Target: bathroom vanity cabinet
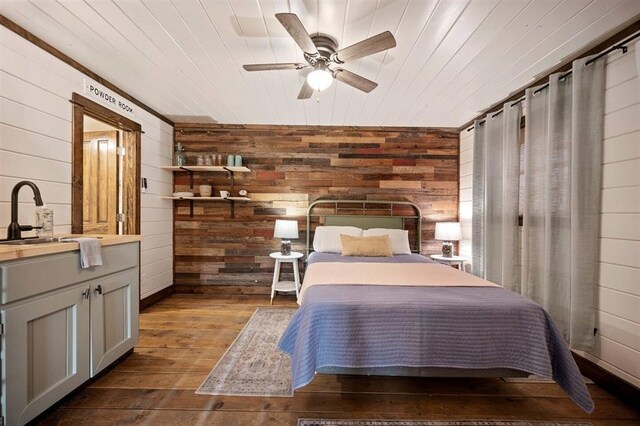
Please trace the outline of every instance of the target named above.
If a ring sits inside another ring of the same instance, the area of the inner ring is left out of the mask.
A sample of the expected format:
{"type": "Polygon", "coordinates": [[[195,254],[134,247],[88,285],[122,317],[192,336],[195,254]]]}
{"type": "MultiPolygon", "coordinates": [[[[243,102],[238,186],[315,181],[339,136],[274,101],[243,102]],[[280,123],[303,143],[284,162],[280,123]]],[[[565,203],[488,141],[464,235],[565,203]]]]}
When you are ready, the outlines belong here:
{"type": "Polygon", "coordinates": [[[80,268],[79,253],[75,243],[76,250],[27,257],[0,262],[0,286],[2,290],[0,312],[2,323],[1,349],[2,361],[2,415],[6,425],[20,425],[29,421],[132,349],[138,340],[139,276],[139,242],[120,237],[127,243],[102,246],[103,265],[86,269],[80,268]]]}

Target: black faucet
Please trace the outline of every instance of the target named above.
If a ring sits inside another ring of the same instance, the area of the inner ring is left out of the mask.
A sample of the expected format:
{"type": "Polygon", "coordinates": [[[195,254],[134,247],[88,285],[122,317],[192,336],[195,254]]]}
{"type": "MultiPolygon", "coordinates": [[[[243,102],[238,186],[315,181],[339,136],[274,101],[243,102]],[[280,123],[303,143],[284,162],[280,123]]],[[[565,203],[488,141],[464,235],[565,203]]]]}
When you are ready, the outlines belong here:
{"type": "Polygon", "coordinates": [[[33,229],[33,226],[29,225],[24,225],[22,226],[18,224],[18,195],[20,188],[26,185],[32,188],[34,195],[34,199],[36,206],[42,206],[43,204],[39,189],[32,181],[21,181],[14,186],[11,195],[11,222],[7,229],[7,240],[16,240],[21,239],[21,231],[28,231],[33,229]]]}

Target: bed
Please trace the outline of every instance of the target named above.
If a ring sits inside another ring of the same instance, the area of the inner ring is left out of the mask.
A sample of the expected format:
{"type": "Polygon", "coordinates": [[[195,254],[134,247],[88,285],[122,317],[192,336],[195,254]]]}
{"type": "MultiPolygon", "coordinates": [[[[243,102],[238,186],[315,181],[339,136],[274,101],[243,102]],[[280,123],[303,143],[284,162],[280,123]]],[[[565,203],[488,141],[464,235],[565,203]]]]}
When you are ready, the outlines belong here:
{"type": "Polygon", "coordinates": [[[299,302],[300,306],[279,342],[279,348],[290,355],[292,370],[292,387],[297,389],[311,382],[316,373],[403,375],[418,376],[499,377],[533,374],[556,381],[577,405],[587,412],[593,411],[593,404],[583,379],[563,338],[546,312],[534,302],[494,284],[453,268],[435,263],[420,255],[421,213],[417,206],[407,202],[390,202],[390,208],[382,207],[383,202],[356,202],[352,200],[326,200],[310,205],[307,220],[308,263],[299,302]],[[417,237],[409,252],[405,246],[391,257],[369,257],[347,256],[329,251],[311,253],[311,233],[337,226],[347,228],[355,225],[363,229],[398,229],[417,237]],[[314,213],[314,207],[322,205],[319,213],[314,213]],[[415,213],[406,213],[407,206],[415,213]]]}

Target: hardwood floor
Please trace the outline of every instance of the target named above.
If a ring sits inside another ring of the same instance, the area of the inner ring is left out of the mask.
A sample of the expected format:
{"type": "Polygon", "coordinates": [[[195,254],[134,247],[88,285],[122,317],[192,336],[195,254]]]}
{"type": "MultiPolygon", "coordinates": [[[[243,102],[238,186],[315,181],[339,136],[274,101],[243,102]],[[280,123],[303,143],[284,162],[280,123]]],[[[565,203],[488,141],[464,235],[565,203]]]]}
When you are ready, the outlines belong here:
{"type": "MultiPolygon", "coordinates": [[[[225,296],[175,294],[144,310],[140,320],[140,342],[131,355],[102,376],[75,394],[47,416],[40,420],[40,424],[146,424],[150,425],[169,424],[189,425],[206,424],[230,426],[239,425],[295,425],[298,418],[436,419],[476,419],[589,421],[596,425],[640,425],[640,412],[595,385],[588,385],[596,406],[594,413],[589,416],[573,403],[557,385],[544,383],[507,383],[500,379],[430,379],[318,375],[311,384],[297,391],[293,398],[241,397],[196,395],[194,392],[229,346],[258,306],[269,306],[268,296],[225,296]]],[[[292,297],[277,295],[274,306],[296,306],[292,297]]]]}

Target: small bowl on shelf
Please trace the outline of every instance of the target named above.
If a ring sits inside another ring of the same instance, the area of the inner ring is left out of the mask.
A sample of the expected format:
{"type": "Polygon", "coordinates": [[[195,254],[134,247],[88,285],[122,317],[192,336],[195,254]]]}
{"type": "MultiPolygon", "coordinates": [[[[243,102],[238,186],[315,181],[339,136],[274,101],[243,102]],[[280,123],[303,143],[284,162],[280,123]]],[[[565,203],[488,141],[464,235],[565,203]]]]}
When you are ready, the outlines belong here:
{"type": "Polygon", "coordinates": [[[175,192],[171,195],[174,197],[193,197],[195,193],[191,192],[187,192],[183,191],[184,192],[175,192]]]}

